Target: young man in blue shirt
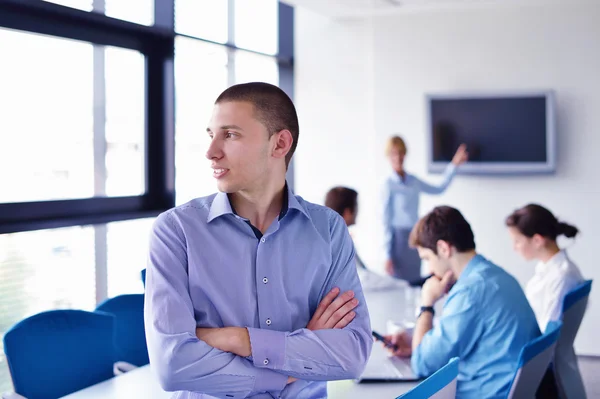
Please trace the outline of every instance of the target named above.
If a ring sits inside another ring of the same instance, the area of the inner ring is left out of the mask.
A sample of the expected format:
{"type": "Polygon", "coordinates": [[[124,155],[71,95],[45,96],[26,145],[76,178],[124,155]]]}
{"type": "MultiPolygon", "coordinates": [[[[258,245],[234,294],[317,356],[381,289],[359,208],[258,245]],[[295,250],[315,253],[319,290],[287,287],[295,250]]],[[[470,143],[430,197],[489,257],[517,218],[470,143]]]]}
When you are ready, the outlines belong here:
{"type": "Polygon", "coordinates": [[[369,317],[355,265],[355,252],[343,219],[331,209],[309,203],[292,193],[285,181],[287,167],[298,142],[299,128],[295,107],[287,95],[277,87],[264,83],[248,83],[229,87],[217,98],[207,132],[211,142],[206,157],[210,160],[219,193],[192,201],[161,214],[155,222],[151,236],[146,280],[145,321],[150,361],[165,391],[179,391],[177,399],[218,398],[326,398],[326,380],[358,378],[366,364],[372,345],[369,317]]]}
{"type": "Polygon", "coordinates": [[[411,361],[414,372],[421,376],[427,376],[439,369],[455,356],[460,358],[457,392],[457,398],[505,398],[517,368],[519,354],[524,345],[541,334],[534,314],[521,287],[514,277],[482,256],[476,253],[474,236],[469,224],[458,210],[447,206],[440,206],[419,220],[410,234],[410,245],[417,248],[420,257],[426,262],[434,276],[426,281],[422,288],[422,311],[416,322],[411,343],[408,334],[402,333],[386,338],[399,347],[396,355],[412,355],[411,361]],[[434,304],[448,292],[448,295],[439,322],[433,327],[434,304]]]}

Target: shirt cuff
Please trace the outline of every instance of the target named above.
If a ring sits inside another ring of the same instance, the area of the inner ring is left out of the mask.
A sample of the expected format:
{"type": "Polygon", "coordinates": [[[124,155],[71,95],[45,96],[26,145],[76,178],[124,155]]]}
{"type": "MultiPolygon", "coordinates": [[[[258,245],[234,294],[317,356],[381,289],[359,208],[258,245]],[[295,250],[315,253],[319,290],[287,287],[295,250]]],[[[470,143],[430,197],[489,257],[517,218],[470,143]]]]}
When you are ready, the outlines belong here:
{"type": "Polygon", "coordinates": [[[248,327],[247,329],[249,334],[251,347],[251,354],[255,367],[278,370],[282,369],[285,361],[285,344],[286,334],[285,332],[254,328],[248,327]]]}
{"type": "Polygon", "coordinates": [[[257,393],[268,392],[274,392],[281,391],[285,388],[287,384],[288,376],[278,373],[278,372],[262,368],[260,368],[256,370],[257,372],[255,378],[255,384],[253,392],[257,393]]]}

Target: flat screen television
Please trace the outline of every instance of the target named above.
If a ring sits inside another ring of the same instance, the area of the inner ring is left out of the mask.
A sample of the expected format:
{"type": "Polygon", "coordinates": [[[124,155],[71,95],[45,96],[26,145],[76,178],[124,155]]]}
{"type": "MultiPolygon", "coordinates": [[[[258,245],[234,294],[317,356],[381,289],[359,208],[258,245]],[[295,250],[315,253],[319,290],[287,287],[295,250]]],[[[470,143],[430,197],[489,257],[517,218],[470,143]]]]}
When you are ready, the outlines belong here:
{"type": "Polygon", "coordinates": [[[459,169],[459,173],[476,174],[510,174],[551,173],[555,171],[556,163],[556,141],[554,113],[554,96],[552,91],[527,92],[476,94],[472,93],[460,94],[427,94],[427,132],[428,170],[432,173],[441,173],[451,160],[460,143],[466,143],[470,160],[459,169]]]}

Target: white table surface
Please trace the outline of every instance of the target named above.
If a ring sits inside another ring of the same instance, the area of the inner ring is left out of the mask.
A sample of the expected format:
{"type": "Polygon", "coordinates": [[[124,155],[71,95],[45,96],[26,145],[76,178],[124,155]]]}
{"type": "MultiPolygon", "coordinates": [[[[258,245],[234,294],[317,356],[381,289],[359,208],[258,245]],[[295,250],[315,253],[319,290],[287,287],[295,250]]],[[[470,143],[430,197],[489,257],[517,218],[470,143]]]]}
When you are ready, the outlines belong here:
{"type": "MultiPolygon", "coordinates": [[[[63,399],[129,399],[133,398],[156,399],[169,399],[174,393],[162,391],[157,379],[149,366],[144,366],[119,376],[63,397],[63,399]]],[[[393,399],[412,388],[417,383],[378,383],[358,384],[350,380],[328,382],[328,398],[333,399],[362,399],[367,398],[371,399],[386,398],[393,399]]]]}
{"type": "MultiPolygon", "coordinates": [[[[170,399],[173,393],[163,391],[156,377],[149,366],[144,366],[119,376],[66,396],[62,399],[129,399],[133,398],[156,399],[170,399]]],[[[371,399],[388,398],[393,399],[417,385],[415,382],[366,383],[358,384],[351,380],[328,382],[328,398],[333,399],[362,399],[367,398],[371,399]]],[[[372,328],[382,333],[386,332],[386,320],[402,320],[406,301],[404,290],[398,289],[392,291],[370,292],[365,293],[370,313],[372,328]]]]}

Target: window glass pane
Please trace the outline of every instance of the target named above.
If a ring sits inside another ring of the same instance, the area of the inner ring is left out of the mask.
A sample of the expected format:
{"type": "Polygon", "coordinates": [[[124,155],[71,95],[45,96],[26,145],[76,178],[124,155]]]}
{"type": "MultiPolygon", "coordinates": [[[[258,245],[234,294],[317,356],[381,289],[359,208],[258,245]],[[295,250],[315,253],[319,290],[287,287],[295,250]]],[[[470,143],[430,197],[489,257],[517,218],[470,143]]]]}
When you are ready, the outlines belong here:
{"type": "Polygon", "coordinates": [[[154,218],[117,222],[107,224],[107,255],[108,285],[108,297],[112,297],[123,294],[136,293],[143,293],[143,284],[141,278],[141,270],[145,268],[148,256],[148,248],[149,236],[154,218]]]}
{"type": "Polygon", "coordinates": [[[69,7],[86,11],[91,11],[92,9],[93,0],[43,0],[45,1],[69,7]]]}
{"type": "Polygon", "coordinates": [[[227,86],[228,77],[227,64],[227,52],[225,47],[183,37],[177,37],[175,45],[175,68],[176,108],[176,202],[180,204],[199,196],[207,195],[216,192],[216,185],[210,167],[210,162],[204,157],[210,142],[206,130],[213,108],[214,102],[218,96],[227,86]]]}
{"type": "Polygon", "coordinates": [[[10,170],[12,173],[0,173],[0,202],[12,202],[91,197],[94,191],[93,168],[93,46],[87,43],[0,29],[0,53],[4,55],[0,67],[0,108],[12,112],[4,112],[0,121],[0,170],[10,170]]]}
{"type": "Polygon", "coordinates": [[[278,53],[278,0],[237,0],[235,3],[235,46],[273,55],[278,53]]]}
{"type": "Polygon", "coordinates": [[[116,18],[144,25],[150,25],[154,24],[154,0],[105,0],[105,14],[110,17],[116,18]]]}
{"type": "Polygon", "coordinates": [[[228,0],[175,0],[175,27],[177,32],[187,35],[201,38],[220,43],[226,43],[228,38],[228,0]]]}
{"type": "Polygon", "coordinates": [[[20,202],[79,198],[108,195],[115,196],[136,195],[145,192],[144,169],[144,119],[145,72],[144,57],[136,51],[95,46],[89,43],[0,29],[0,52],[5,56],[0,64],[0,108],[12,110],[4,113],[0,121],[0,169],[12,172],[0,174],[0,202],[20,202]],[[106,153],[103,147],[94,149],[94,125],[100,138],[105,134],[108,139],[106,153]],[[95,158],[107,160],[94,168],[95,158]],[[98,111],[95,120],[94,110],[98,111]]]}
{"type": "Polygon", "coordinates": [[[106,122],[105,126],[107,147],[106,152],[106,195],[111,196],[142,195],[145,191],[145,138],[145,57],[140,53],[135,51],[111,47],[107,47],[105,51],[106,97],[106,122]]]}
{"type": "Polygon", "coordinates": [[[254,81],[260,81],[277,85],[279,84],[279,75],[277,62],[275,58],[247,52],[243,51],[236,51],[234,55],[235,57],[235,83],[242,83],[254,81]]]}
{"type": "MultiPolygon", "coordinates": [[[[0,347],[2,343],[2,338],[7,329],[24,318],[42,311],[60,308],[73,308],[93,310],[95,306],[95,275],[94,228],[87,227],[75,227],[20,233],[0,235],[0,347]]],[[[0,393],[12,389],[3,349],[0,353],[0,393]]]]}

